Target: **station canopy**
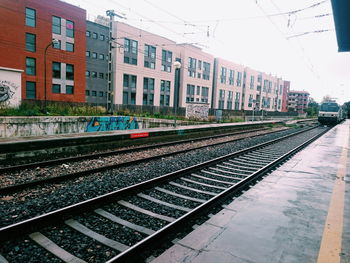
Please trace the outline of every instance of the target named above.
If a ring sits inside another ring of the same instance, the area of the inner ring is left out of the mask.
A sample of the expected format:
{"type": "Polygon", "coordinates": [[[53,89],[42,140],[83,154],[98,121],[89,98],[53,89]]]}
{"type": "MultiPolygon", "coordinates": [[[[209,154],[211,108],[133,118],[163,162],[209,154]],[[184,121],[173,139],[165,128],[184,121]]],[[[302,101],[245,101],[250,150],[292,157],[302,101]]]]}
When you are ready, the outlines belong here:
{"type": "Polygon", "coordinates": [[[338,51],[341,52],[349,52],[350,50],[350,0],[331,0],[332,4],[333,14],[335,25],[337,39],[338,45],[338,51]]]}

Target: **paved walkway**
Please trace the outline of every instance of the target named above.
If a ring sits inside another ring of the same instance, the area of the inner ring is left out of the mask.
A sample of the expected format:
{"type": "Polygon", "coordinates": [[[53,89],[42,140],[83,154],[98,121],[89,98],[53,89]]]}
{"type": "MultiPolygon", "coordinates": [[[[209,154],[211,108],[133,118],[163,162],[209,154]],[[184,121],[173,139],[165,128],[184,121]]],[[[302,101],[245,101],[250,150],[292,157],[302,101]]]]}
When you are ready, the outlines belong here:
{"type": "Polygon", "coordinates": [[[350,171],[349,154],[349,131],[350,121],[348,120],[334,128],[325,135],[297,154],[289,161],[267,176],[220,212],[173,246],[157,258],[151,263],[213,263],[261,263],[304,263],[308,262],[327,263],[350,263],[350,176],[346,172],[350,171]]]}

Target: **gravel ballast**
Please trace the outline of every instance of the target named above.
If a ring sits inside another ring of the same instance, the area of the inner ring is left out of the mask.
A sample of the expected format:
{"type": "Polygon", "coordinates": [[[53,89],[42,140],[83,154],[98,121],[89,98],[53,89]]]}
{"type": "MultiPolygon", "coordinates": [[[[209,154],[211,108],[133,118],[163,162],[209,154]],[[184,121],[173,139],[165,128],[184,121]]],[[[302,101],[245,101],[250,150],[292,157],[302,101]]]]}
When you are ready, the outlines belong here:
{"type": "MultiPolygon", "coordinates": [[[[296,131],[293,129],[265,135],[216,146],[212,146],[192,151],[187,153],[151,161],[130,167],[106,171],[95,174],[86,178],[82,177],[77,179],[60,184],[55,184],[43,187],[39,187],[26,191],[14,196],[2,196],[0,202],[2,209],[0,213],[1,219],[0,227],[7,225],[45,213],[107,193],[130,185],[142,182],[146,180],[190,166],[255,145],[296,131]]],[[[204,198],[202,196],[197,198],[204,198]]]]}
{"type": "MultiPolygon", "coordinates": [[[[227,144],[196,150],[186,153],[153,161],[140,165],[104,172],[94,176],[79,179],[56,186],[52,189],[37,189],[28,195],[15,196],[11,199],[1,201],[9,210],[11,202],[13,206],[11,211],[15,216],[9,217],[9,214],[3,214],[4,219],[10,218],[8,222],[15,221],[22,217],[31,216],[32,211],[43,212],[39,209],[58,209],[54,206],[61,205],[65,201],[65,206],[76,202],[71,199],[80,201],[139,182],[146,180],[196,164],[237,151],[244,148],[272,139],[269,134],[264,136],[227,144]],[[15,205],[20,206],[23,210],[19,210],[15,205]]],[[[63,224],[55,227],[43,229],[42,233],[63,248],[88,262],[104,262],[119,253],[87,237],[63,224]]],[[[128,229],[118,224],[113,223],[92,212],[72,217],[77,221],[94,231],[101,233],[107,237],[118,241],[130,246],[141,240],[145,235],[136,231],[128,229]]],[[[168,223],[127,209],[116,203],[112,203],[101,208],[121,218],[156,231],[168,223]]],[[[181,217],[185,212],[155,204],[140,197],[135,196],[123,199],[130,203],[159,214],[175,218],[181,217]]],[[[280,147],[267,146],[276,151],[285,152],[292,147],[298,146],[301,139],[287,139],[280,147]]],[[[169,197],[163,197],[164,201],[181,205],[179,198],[169,197]]],[[[199,193],[195,194],[188,192],[189,196],[205,199],[211,198],[211,196],[199,193]]],[[[162,196],[162,193],[154,189],[143,192],[152,196],[162,196]]],[[[8,244],[0,247],[0,253],[8,255],[9,251],[8,244]]],[[[314,130],[300,136],[305,138],[309,138],[319,132],[314,130]]],[[[191,186],[192,183],[184,181],[178,178],[173,181],[183,185],[191,186]]],[[[172,190],[177,188],[169,184],[164,184],[162,188],[172,190]]],[[[12,246],[19,247],[22,252],[22,241],[14,242],[12,246]]],[[[193,207],[197,204],[192,201],[182,205],[188,207],[193,207]]],[[[206,185],[195,188],[209,191],[206,185]]],[[[37,262],[32,258],[28,257],[27,262],[37,262]]],[[[11,252],[16,263],[16,253],[11,252]]],[[[179,190],[183,195],[187,191],[179,190]]]]}

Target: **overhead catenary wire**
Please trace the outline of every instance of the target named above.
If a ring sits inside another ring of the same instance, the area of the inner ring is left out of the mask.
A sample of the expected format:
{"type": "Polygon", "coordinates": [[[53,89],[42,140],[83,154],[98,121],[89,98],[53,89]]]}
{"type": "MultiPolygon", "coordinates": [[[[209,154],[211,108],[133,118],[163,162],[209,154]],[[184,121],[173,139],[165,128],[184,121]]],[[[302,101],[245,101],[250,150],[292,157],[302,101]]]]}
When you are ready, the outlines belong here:
{"type": "MultiPolygon", "coordinates": [[[[315,71],[315,68],[309,57],[306,54],[305,50],[301,44],[299,43],[301,51],[302,51],[302,58],[305,58],[302,60],[305,64],[312,74],[318,79],[320,79],[320,78],[319,74],[315,71]],[[307,63],[305,63],[306,62],[307,60],[307,63]]],[[[287,42],[290,46],[292,46],[284,32],[280,29],[278,25],[271,19],[271,17],[266,16],[267,18],[282,36],[287,42]]],[[[326,0],[321,2],[320,2],[309,7],[307,8],[313,8],[317,6],[322,3],[329,1],[330,0],[326,0]]],[[[257,3],[257,5],[262,12],[266,15],[267,14],[265,10],[257,3]]],[[[274,0],[270,0],[277,10],[279,10],[279,9],[273,1],[274,0]]],[[[286,15],[290,13],[288,12],[281,12],[282,15],[282,13],[285,15],[283,16],[286,20],[285,14],[286,15]]],[[[297,9],[302,11],[305,10],[306,10],[306,8],[302,8],[304,9],[297,9]]]]}

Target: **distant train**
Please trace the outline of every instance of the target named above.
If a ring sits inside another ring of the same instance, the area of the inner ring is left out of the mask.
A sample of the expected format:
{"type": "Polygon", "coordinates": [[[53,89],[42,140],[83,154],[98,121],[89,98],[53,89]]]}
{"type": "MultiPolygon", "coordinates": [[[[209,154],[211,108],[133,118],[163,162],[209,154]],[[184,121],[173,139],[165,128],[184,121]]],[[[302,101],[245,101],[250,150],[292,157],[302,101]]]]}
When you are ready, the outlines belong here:
{"type": "Polygon", "coordinates": [[[322,103],[319,110],[318,119],[319,123],[326,125],[333,125],[338,123],[342,121],[345,117],[344,111],[343,110],[341,106],[339,105],[334,101],[327,101],[322,103]]]}

